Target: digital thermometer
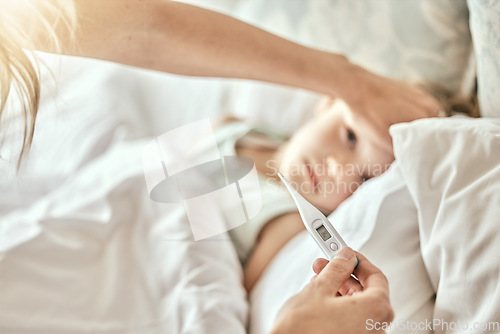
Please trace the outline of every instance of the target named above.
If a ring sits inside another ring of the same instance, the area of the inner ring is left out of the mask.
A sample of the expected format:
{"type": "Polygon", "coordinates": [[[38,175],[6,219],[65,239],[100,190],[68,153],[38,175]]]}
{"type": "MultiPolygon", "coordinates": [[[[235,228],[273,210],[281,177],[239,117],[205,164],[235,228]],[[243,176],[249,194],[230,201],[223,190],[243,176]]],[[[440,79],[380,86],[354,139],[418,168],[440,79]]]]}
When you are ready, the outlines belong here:
{"type": "MultiPolygon", "coordinates": [[[[293,188],[280,172],[278,175],[287,188],[293,199],[298,209],[299,213],[306,228],[310,234],[326,256],[330,261],[343,247],[347,247],[347,245],[325,215],[324,215],[293,188]]],[[[356,268],[358,264],[358,261],[356,257],[356,268]]]]}

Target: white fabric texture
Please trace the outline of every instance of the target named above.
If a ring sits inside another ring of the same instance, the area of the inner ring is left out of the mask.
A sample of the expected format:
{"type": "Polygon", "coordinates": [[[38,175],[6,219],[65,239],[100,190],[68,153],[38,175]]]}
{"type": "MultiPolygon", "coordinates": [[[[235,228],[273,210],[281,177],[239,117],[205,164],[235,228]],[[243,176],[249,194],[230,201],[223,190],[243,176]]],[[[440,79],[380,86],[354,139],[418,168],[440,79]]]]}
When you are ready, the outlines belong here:
{"type": "Polygon", "coordinates": [[[470,13],[470,25],[474,40],[474,47],[477,64],[478,92],[478,97],[482,116],[500,118],[500,36],[500,2],[493,0],[468,0],[468,4],[470,13]]]}
{"type": "Polygon", "coordinates": [[[151,202],[145,190],[141,156],[145,141],[135,143],[125,142],[117,145],[79,171],[61,187],[25,209],[3,216],[0,225],[0,291],[0,332],[11,333],[180,333],[245,333],[247,310],[246,294],[241,285],[241,267],[230,239],[223,235],[204,242],[194,242],[182,207],[151,202]]]}
{"type": "MultiPolygon", "coordinates": [[[[15,167],[20,137],[16,122],[4,121],[16,116],[8,113],[2,121],[1,146],[0,177],[0,332],[17,333],[217,333],[244,333],[248,308],[241,284],[241,271],[235,251],[227,239],[203,243],[185,241],[190,232],[180,208],[151,202],[144,190],[144,182],[139,164],[141,145],[156,136],[186,123],[208,117],[213,120],[223,113],[230,112],[247,119],[277,126],[277,130],[294,131],[307,117],[318,95],[298,90],[262,84],[191,78],[162,74],[94,60],[38,54],[53,74],[42,72],[43,88],[35,138],[31,153],[17,175],[15,167]]],[[[198,0],[199,4],[210,4],[298,41],[332,50],[347,52],[353,60],[378,72],[405,79],[429,79],[458,88],[470,46],[463,1],[393,1],[368,5],[364,2],[323,0],[307,1],[254,0],[250,1],[198,0]],[[400,44],[407,36],[412,38],[409,45],[400,44]],[[425,33],[413,34],[422,26],[425,33]]],[[[273,263],[286,262],[267,288],[264,277],[253,296],[252,331],[270,327],[273,314],[287,294],[300,288],[313,272],[309,269],[313,259],[321,255],[308,235],[302,234],[289,243],[273,263]]],[[[408,196],[398,187],[397,168],[379,183],[393,185],[392,192],[381,195],[379,204],[384,207],[384,196],[395,196],[406,202],[408,196]]],[[[411,305],[400,314],[410,317],[413,311],[427,313],[424,294],[419,301],[423,308],[411,305]]],[[[416,221],[409,219],[408,224],[398,225],[399,233],[413,233],[416,221]]],[[[407,264],[398,262],[399,268],[420,268],[419,258],[412,257],[407,264]]],[[[367,211],[362,201],[355,205],[352,199],[345,206],[361,207],[357,215],[367,211]]],[[[400,216],[414,209],[402,201],[400,216]]],[[[415,253],[415,243],[408,243],[403,250],[415,253]]],[[[383,267],[388,258],[381,256],[376,263],[383,267]]],[[[368,247],[366,233],[358,244],[368,247]]],[[[437,314],[445,313],[447,304],[443,303],[437,314]]],[[[355,230],[345,225],[346,236],[355,230]]],[[[273,277],[274,264],[265,277],[273,277]]],[[[376,217],[385,217],[383,208],[376,217]]],[[[402,297],[393,296],[395,304],[402,297]]],[[[379,227],[371,226],[375,234],[379,227]]],[[[392,290],[399,285],[391,283],[392,290]]]]}
{"type": "Polygon", "coordinates": [[[245,333],[248,309],[245,292],[242,286],[241,266],[231,241],[226,234],[201,242],[194,242],[182,207],[152,202],[147,194],[142,166],[142,149],[152,139],[147,135],[155,131],[148,116],[165,112],[171,120],[156,127],[172,128],[200,115],[200,109],[217,112],[212,103],[217,98],[209,96],[216,87],[191,79],[173,80],[173,76],[166,76],[102,62],[66,57],[38,55],[48,63],[54,74],[54,79],[46,72],[42,73],[43,93],[33,148],[23,168],[16,174],[15,154],[7,155],[18,138],[14,131],[2,132],[10,146],[2,146],[2,157],[7,158],[1,166],[0,197],[0,333],[18,334],[31,333],[49,334],[68,333],[207,333],[245,333]],[[181,89],[176,100],[175,88],[181,89]],[[179,116],[178,109],[187,111],[179,116]]]}
{"type": "MultiPolygon", "coordinates": [[[[431,283],[436,293],[435,309],[432,318],[470,324],[492,321],[500,322],[500,264],[498,258],[500,244],[500,120],[453,118],[436,120],[430,119],[396,126],[391,129],[396,157],[400,162],[402,174],[417,208],[421,250],[431,283]]],[[[456,333],[453,329],[435,328],[435,333],[456,333]]],[[[490,332],[487,330],[471,331],[475,333],[490,332]]]]}

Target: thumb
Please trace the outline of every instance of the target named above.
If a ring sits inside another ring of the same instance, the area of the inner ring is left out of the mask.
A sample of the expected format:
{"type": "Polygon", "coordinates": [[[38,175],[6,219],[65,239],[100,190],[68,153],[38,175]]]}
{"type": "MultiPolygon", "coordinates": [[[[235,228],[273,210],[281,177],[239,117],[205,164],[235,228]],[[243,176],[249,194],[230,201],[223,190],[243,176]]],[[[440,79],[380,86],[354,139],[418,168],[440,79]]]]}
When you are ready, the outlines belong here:
{"type": "Polygon", "coordinates": [[[313,283],[326,294],[336,295],[342,285],[350,278],[355,266],[355,253],[350,247],[343,247],[337,254],[325,267],[317,276],[313,283]]]}

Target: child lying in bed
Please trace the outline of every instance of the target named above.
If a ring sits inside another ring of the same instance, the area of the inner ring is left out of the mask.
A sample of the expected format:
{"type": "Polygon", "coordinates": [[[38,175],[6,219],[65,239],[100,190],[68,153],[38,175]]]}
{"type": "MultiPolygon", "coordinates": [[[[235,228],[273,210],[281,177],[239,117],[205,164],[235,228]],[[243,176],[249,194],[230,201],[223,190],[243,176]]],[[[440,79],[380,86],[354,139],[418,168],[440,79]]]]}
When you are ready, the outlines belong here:
{"type": "MultiPolygon", "coordinates": [[[[306,123],[289,139],[268,129],[250,126],[234,118],[225,118],[216,132],[219,149],[226,154],[245,156],[254,160],[260,178],[263,204],[261,212],[248,223],[229,231],[241,260],[244,264],[244,284],[247,290],[251,289],[272,259],[287,242],[304,228],[301,219],[291,198],[281,184],[277,175],[278,170],[282,172],[296,189],[310,202],[327,215],[337,208],[339,204],[347,198],[366,180],[381,174],[388,168],[394,159],[391,138],[388,131],[390,124],[388,120],[380,119],[375,121],[366,119],[354,112],[340,99],[325,98],[316,109],[314,117],[306,123]]],[[[455,103],[446,96],[441,99],[444,109],[466,111],[473,110],[464,103],[455,103]]]]}

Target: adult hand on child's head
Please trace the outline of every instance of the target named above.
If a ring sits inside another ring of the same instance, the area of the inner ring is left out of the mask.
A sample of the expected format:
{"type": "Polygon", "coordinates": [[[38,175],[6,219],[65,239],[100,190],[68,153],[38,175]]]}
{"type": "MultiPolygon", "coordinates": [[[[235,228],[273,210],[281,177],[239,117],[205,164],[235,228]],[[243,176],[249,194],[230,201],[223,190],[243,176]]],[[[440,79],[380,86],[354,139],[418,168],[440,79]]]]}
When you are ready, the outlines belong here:
{"type": "Polygon", "coordinates": [[[278,314],[272,334],[285,333],[290,334],[299,333],[340,333],[344,334],[372,332],[370,324],[388,322],[392,321],[394,315],[390,304],[388,283],[386,278],[381,271],[372,264],[362,255],[346,247],[339,253],[337,257],[324,266],[324,262],[315,265],[315,269],[319,270],[318,274],[300,293],[289,299],[278,314]],[[351,296],[339,296],[339,292],[350,278],[353,269],[363,290],[351,296]],[[359,261],[358,267],[354,270],[356,256],[359,261]]]}
{"type": "Polygon", "coordinates": [[[442,107],[436,99],[428,93],[414,85],[380,76],[354,65],[348,75],[348,79],[347,83],[339,93],[339,97],[346,101],[354,112],[363,117],[370,122],[383,125],[388,128],[390,125],[403,122],[407,122],[422,118],[439,116],[442,111],[442,107]]]}

